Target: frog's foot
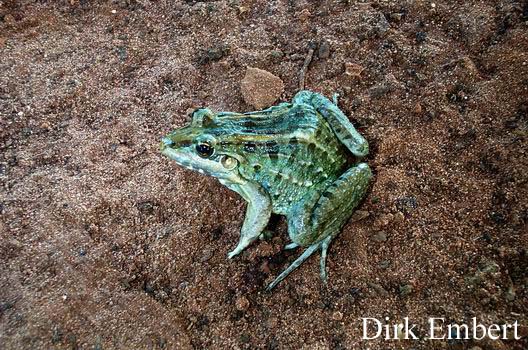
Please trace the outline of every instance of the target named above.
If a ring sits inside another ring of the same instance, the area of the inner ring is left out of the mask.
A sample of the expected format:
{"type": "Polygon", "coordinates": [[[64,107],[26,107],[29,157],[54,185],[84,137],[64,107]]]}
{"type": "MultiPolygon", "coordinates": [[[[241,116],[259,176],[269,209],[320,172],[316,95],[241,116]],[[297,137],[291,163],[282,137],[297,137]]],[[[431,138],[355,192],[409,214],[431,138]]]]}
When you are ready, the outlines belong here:
{"type": "Polygon", "coordinates": [[[228,258],[231,259],[237,255],[239,254],[254,241],[254,239],[250,239],[246,237],[241,237],[235,249],[228,253],[228,258]]]}
{"type": "Polygon", "coordinates": [[[289,250],[294,249],[300,246],[296,243],[292,242],[293,243],[290,243],[286,245],[285,244],[284,250],[289,250]]]}
{"type": "Polygon", "coordinates": [[[270,291],[272,289],[298,267],[307,259],[318,249],[321,247],[321,241],[310,246],[290,265],[273,281],[270,283],[266,289],[266,291],[270,291]]]}
{"type": "MultiPolygon", "coordinates": [[[[307,248],[299,258],[298,258],[284,271],[272,282],[270,283],[266,289],[268,291],[272,289],[285,278],[294,270],[298,267],[308,258],[319,248],[321,248],[321,258],[320,262],[321,276],[322,281],[326,284],[327,280],[326,261],[328,248],[333,237],[329,236],[322,241],[312,245],[307,248]]],[[[286,249],[294,249],[300,246],[296,243],[290,243],[283,248],[286,249]]]]}

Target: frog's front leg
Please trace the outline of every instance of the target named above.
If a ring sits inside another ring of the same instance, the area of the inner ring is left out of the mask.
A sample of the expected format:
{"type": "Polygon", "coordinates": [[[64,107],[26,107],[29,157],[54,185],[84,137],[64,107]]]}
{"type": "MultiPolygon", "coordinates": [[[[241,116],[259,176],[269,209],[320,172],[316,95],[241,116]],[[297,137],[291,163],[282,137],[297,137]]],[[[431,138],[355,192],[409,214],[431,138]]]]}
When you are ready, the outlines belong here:
{"type": "Polygon", "coordinates": [[[228,254],[229,259],[237,255],[258,238],[266,226],[271,216],[272,206],[270,198],[260,185],[249,181],[239,184],[226,183],[225,181],[221,181],[224,185],[238,193],[248,202],[245,219],[241,231],[241,235],[238,243],[235,249],[228,254]]]}
{"type": "Polygon", "coordinates": [[[267,289],[271,289],[305,261],[309,256],[319,249],[322,249],[321,262],[321,278],[326,281],[326,253],[331,240],[337,235],[365,194],[372,175],[371,171],[366,163],[361,163],[348,170],[321,193],[310,193],[300,203],[296,205],[288,216],[288,232],[291,239],[294,243],[307,248],[300,257],[296,260],[269,285],[267,289]]]}

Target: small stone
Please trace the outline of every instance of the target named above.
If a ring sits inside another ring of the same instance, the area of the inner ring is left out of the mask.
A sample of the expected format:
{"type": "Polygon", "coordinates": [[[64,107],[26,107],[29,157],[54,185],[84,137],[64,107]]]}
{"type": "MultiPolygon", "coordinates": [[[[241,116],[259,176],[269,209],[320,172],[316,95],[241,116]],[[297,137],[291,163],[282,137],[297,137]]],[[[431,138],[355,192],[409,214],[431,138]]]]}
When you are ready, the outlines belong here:
{"type": "Polygon", "coordinates": [[[257,109],[262,109],[271,106],[280,96],[284,90],[284,83],[280,78],[267,71],[256,68],[248,67],[245,77],[241,82],[241,91],[245,102],[257,109]]]}
{"type": "Polygon", "coordinates": [[[371,288],[379,295],[385,297],[387,297],[389,294],[381,285],[376,283],[372,283],[368,282],[367,285],[371,288]]]}
{"type": "Polygon", "coordinates": [[[417,43],[420,44],[426,41],[427,35],[425,32],[420,32],[422,31],[418,32],[417,32],[415,36],[416,40],[417,43]]]}
{"type": "Polygon", "coordinates": [[[351,218],[351,222],[357,222],[362,220],[368,217],[371,214],[367,211],[361,210],[357,210],[359,211],[354,212],[351,218]]]}
{"type": "Polygon", "coordinates": [[[483,339],[484,348],[487,350],[508,350],[509,348],[500,340],[483,339]]]}
{"type": "Polygon", "coordinates": [[[392,91],[392,88],[388,85],[384,83],[382,83],[372,87],[368,90],[371,97],[375,99],[379,98],[383,96],[392,91]]]}
{"type": "Polygon", "coordinates": [[[505,293],[505,299],[510,302],[515,300],[516,296],[515,290],[514,290],[513,286],[510,286],[505,293]]]}
{"type": "Polygon", "coordinates": [[[332,319],[336,321],[341,321],[343,318],[343,314],[340,312],[339,311],[335,311],[332,315],[332,319]]]}
{"type": "Polygon", "coordinates": [[[303,9],[299,14],[298,16],[299,20],[303,22],[307,20],[311,17],[311,14],[309,10],[307,9],[303,9]]]}
{"type": "Polygon", "coordinates": [[[244,296],[241,296],[236,300],[235,305],[236,309],[240,311],[246,311],[249,307],[250,304],[248,299],[244,296]]]}
{"type": "Polygon", "coordinates": [[[376,221],[375,225],[378,227],[384,227],[388,225],[393,219],[393,215],[389,213],[387,214],[381,214],[376,221]]]}
{"type": "Polygon", "coordinates": [[[403,16],[403,14],[402,13],[394,12],[389,15],[389,19],[396,22],[400,22],[402,20],[403,16]]]}
{"type": "Polygon", "coordinates": [[[372,239],[377,242],[383,242],[387,241],[387,234],[385,232],[381,231],[372,236],[372,239]]]}
{"type": "Polygon", "coordinates": [[[201,257],[200,258],[200,262],[203,262],[201,263],[208,261],[213,255],[213,250],[211,249],[207,249],[205,250],[204,250],[201,257]]]}
{"type": "Polygon", "coordinates": [[[418,207],[418,203],[415,197],[411,196],[407,196],[409,197],[401,197],[395,200],[396,207],[400,212],[407,213],[417,208],[418,207]]]}
{"type": "Polygon", "coordinates": [[[204,51],[201,51],[198,58],[198,63],[201,64],[206,64],[210,62],[218,61],[227,55],[228,55],[230,50],[228,46],[224,44],[220,44],[215,46],[211,47],[204,51]]]}
{"type": "Polygon", "coordinates": [[[7,14],[6,16],[5,14],[3,21],[4,19],[4,23],[8,24],[6,25],[11,25],[15,24],[15,19],[13,15],[9,14],[7,14]]]}
{"type": "Polygon", "coordinates": [[[280,50],[272,50],[270,53],[272,57],[272,58],[276,59],[280,59],[284,57],[284,53],[280,50]]]}
{"type": "Polygon", "coordinates": [[[322,40],[319,46],[318,51],[318,57],[322,59],[326,59],[329,57],[330,53],[330,45],[328,41],[326,40],[322,40]]]}
{"type": "Polygon", "coordinates": [[[393,221],[396,223],[403,222],[405,218],[404,214],[401,212],[397,212],[394,216],[393,221]]]}
{"type": "Polygon", "coordinates": [[[413,289],[412,285],[408,284],[404,284],[399,287],[399,292],[401,296],[406,296],[412,293],[413,289]]]}
{"type": "Polygon", "coordinates": [[[382,261],[377,265],[382,269],[387,269],[390,265],[390,260],[384,260],[382,261]]]}
{"type": "Polygon", "coordinates": [[[249,8],[245,6],[239,6],[238,8],[240,16],[241,15],[242,15],[249,11],[249,8]]]}
{"type": "Polygon", "coordinates": [[[359,78],[364,69],[361,65],[354,63],[349,62],[345,63],[345,73],[346,75],[359,78]]]}
{"type": "Polygon", "coordinates": [[[414,109],[414,113],[417,114],[421,114],[423,110],[421,105],[418,101],[415,105],[414,109]]]}

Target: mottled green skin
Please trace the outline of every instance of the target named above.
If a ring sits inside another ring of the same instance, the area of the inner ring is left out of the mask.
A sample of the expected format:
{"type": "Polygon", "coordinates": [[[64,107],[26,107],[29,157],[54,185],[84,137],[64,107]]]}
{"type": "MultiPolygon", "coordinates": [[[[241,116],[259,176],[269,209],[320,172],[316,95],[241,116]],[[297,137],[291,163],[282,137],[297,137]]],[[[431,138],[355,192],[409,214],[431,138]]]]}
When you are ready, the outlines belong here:
{"type": "Polygon", "coordinates": [[[176,130],[164,138],[160,148],[163,153],[184,167],[216,177],[220,182],[241,195],[248,202],[248,206],[239,244],[229,255],[230,258],[238,254],[262,233],[272,212],[286,216],[288,220],[288,232],[292,242],[287,248],[301,246],[307,248],[301,256],[268,287],[272,288],[318,249],[322,249],[321,268],[321,277],[326,280],[325,258],[330,240],[337,235],[365,194],[371,175],[370,169],[364,162],[350,166],[348,160],[353,155],[358,159],[368,154],[368,144],[334,103],[323,96],[309,91],[300,91],[290,103],[283,103],[265,110],[247,113],[218,112],[214,113],[208,109],[200,109],[194,112],[192,124],[176,130]]]}

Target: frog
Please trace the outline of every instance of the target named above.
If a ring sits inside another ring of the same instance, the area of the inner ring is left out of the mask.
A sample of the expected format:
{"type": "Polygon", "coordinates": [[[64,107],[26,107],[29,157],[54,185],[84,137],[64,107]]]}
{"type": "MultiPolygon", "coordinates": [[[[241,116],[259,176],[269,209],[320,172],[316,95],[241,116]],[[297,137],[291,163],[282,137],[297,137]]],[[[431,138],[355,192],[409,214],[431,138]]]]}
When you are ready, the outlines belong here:
{"type": "Polygon", "coordinates": [[[336,96],[331,100],[321,94],[307,90],[302,90],[295,94],[291,102],[284,102],[263,110],[243,113],[233,112],[215,112],[208,108],[198,108],[191,114],[191,124],[176,129],[162,138],[160,152],[183,167],[217,179],[220,183],[241,196],[248,203],[237,246],[227,254],[229,259],[233,259],[264,234],[272,214],[284,215],[288,226],[288,236],[291,242],[285,245],[284,249],[302,248],[302,253],[266,287],[268,291],[275,287],[314,253],[320,251],[320,277],[325,284],[328,278],[326,263],[328,250],[331,242],[340,232],[367,193],[373,174],[367,163],[363,161],[369,151],[368,142],[355,128],[338,106],[336,96]]]}

